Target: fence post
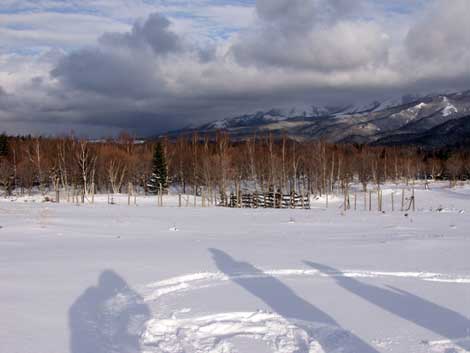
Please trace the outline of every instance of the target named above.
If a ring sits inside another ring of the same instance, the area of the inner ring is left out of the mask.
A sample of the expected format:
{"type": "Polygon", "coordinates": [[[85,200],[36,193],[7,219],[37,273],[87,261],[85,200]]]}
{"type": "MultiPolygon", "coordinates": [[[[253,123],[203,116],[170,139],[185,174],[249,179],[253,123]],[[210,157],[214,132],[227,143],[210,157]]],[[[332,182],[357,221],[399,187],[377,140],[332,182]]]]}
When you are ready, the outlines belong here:
{"type": "Polygon", "coordinates": [[[381,192],[383,192],[379,189],[378,188],[377,193],[378,207],[378,211],[381,212],[382,212],[382,203],[381,192]]]}
{"type": "Polygon", "coordinates": [[[241,192],[241,189],[239,184],[238,187],[237,198],[238,208],[242,208],[241,192]]]}
{"type": "Polygon", "coordinates": [[[326,208],[328,208],[328,202],[329,204],[328,195],[328,190],[326,193],[326,208]]]}
{"type": "Polygon", "coordinates": [[[394,211],[394,191],[392,191],[391,196],[391,207],[393,213],[394,211]]]}
{"type": "Polygon", "coordinates": [[[372,210],[372,190],[370,190],[369,193],[369,212],[373,211],[372,210]]]}
{"type": "Polygon", "coordinates": [[[412,192],[412,209],[414,213],[415,211],[415,190],[413,185],[412,192]]]}
{"type": "Polygon", "coordinates": [[[182,206],[182,201],[181,196],[182,198],[181,193],[179,193],[178,196],[178,207],[181,208],[182,206]]]}
{"type": "Polygon", "coordinates": [[[403,188],[402,187],[401,203],[401,209],[402,213],[404,211],[405,197],[405,189],[403,188]]]}

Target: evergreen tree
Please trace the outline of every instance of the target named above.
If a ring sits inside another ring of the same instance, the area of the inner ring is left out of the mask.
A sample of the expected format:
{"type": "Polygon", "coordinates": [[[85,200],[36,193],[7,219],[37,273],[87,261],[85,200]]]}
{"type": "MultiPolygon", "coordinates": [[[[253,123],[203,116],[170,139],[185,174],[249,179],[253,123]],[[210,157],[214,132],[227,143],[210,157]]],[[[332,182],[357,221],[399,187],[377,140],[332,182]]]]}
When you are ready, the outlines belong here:
{"type": "Polygon", "coordinates": [[[7,157],[9,152],[8,143],[8,138],[5,133],[4,133],[0,135],[0,157],[7,157]]]}
{"type": "Polygon", "coordinates": [[[164,151],[162,145],[159,141],[155,148],[154,154],[152,162],[152,174],[147,185],[149,192],[154,194],[158,194],[161,186],[164,192],[167,190],[168,185],[167,170],[167,166],[164,151]]]}

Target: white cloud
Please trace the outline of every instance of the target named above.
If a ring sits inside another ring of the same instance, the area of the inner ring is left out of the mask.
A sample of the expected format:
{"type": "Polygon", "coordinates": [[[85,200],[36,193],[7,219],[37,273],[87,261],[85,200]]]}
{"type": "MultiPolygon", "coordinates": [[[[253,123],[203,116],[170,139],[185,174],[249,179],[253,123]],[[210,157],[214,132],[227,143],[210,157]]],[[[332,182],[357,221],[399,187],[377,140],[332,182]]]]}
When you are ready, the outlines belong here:
{"type": "MultiPolygon", "coordinates": [[[[0,87],[9,94],[0,96],[0,119],[24,125],[27,121],[50,128],[62,122],[91,131],[90,125],[101,131],[106,125],[113,129],[135,127],[141,132],[164,130],[195,122],[292,103],[328,103],[349,100],[367,101],[384,94],[400,94],[404,91],[446,88],[453,85],[470,85],[470,42],[467,35],[470,29],[465,17],[470,11],[467,0],[423,2],[419,0],[408,2],[398,0],[390,10],[391,3],[386,1],[306,0],[258,0],[257,7],[237,4],[215,4],[207,0],[161,2],[92,0],[70,1],[66,3],[71,8],[85,5],[95,9],[97,13],[67,14],[50,13],[54,1],[34,10],[40,12],[15,15],[7,20],[10,28],[0,27],[3,49],[18,43],[17,48],[38,47],[39,54],[30,55],[3,51],[0,55],[0,87]],[[64,47],[73,42],[78,48],[67,53],[47,50],[49,46],[64,47]],[[147,11],[147,15],[131,28],[128,24],[130,18],[142,17],[147,11]],[[155,8],[159,10],[160,16],[148,14],[155,8]],[[14,29],[28,25],[35,29],[14,29]]],[[[23,5],[32,6],[38,2],[25,1],[23,5]]],[[[0,21],[11,15],[0,15],[0,21]]]]}
{"type": "Polygon", "coordinates": [[[128,30],[130,26],[126,24],[109,19],[94,15],[65,13],[39,12],[41,13],[0,14],[0,30],[1,46],[10,48],[10,50],[19,50],[31,47],[51,47],[74,48],[93,44],[98,37],[105,31],[115,32],[128,30]]]}

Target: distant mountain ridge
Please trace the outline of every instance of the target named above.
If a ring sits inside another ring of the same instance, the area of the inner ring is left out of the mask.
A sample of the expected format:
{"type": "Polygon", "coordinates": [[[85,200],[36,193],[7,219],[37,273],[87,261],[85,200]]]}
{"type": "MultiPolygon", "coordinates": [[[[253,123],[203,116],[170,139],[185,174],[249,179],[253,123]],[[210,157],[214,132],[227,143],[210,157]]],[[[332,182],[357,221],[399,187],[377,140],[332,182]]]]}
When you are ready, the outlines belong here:
{"type": "Polygon", "coordinates": [[[216,121],[199,126],[169,132],[167,136],[174,137],[196,133],[213,136],[219,130],[225,131],[235,139],[242,140],[255,135],[270,133],[276,136],[286,135],[291,138],[301,141],[322,139],[334,143],[355,143],[381,145],[414,145],[434,147],[459,144],[470,142],[466,134],[470,133],[468,128],[470,119],[470,91],[408,96],[382,101],[376,101],[366,105],[322,106],[310,106],[285,109],[272,109],[216,121]]]}

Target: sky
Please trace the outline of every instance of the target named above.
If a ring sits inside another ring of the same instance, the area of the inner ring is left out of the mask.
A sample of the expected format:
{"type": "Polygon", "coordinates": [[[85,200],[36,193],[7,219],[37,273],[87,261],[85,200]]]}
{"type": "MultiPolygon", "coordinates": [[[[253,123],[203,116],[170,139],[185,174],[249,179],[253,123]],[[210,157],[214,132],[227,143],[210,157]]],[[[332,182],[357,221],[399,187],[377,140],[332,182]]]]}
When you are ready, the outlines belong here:
{"type": "Polygon", "coordinates": [[[91,137],[106,137],[127,131],[139,136],[150,136],[170,130],[256,111],[297,106],[360,104],[407,94],[470,88],[470,0],[129,0],[0,0],[0,130],[8,133],[54,135],[71,133],[91,137]]]}

